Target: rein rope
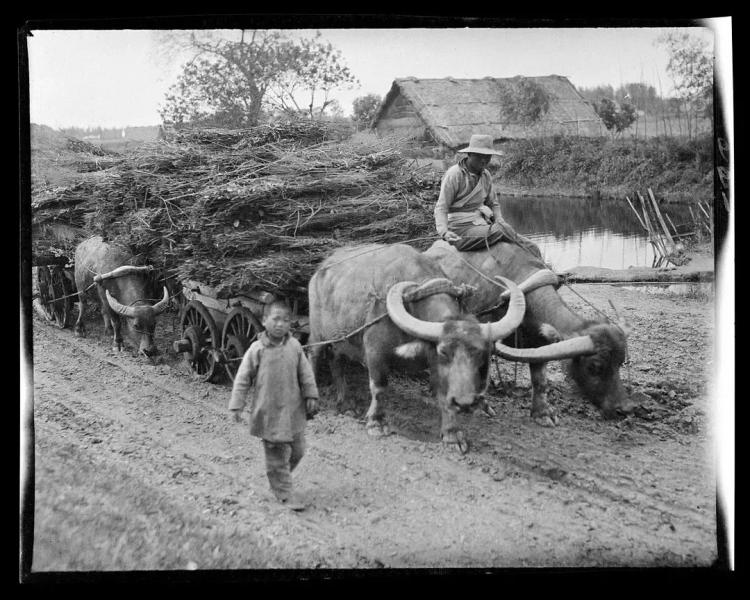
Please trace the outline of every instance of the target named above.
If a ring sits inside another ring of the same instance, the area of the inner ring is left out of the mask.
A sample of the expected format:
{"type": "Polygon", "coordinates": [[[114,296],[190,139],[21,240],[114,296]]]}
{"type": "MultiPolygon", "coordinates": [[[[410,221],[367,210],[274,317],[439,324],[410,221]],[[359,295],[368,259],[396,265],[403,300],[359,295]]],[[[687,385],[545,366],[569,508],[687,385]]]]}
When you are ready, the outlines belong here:
{"type": "Polygon", "coordinates": [[[389,314],[386,312],[371,320],[347,334],[338,338],[304,345],[301,347],[308,348],[321,345],[336,343],[344,341],[376,323],[386,317],[389,314]]]}
{"type": "MultiPolygon", "coordinates": [[[[346,340],[376,323],[386,317],[388,313],[384,313],[343,336],[334,339],[303,345],[304,348],[341,342],[346,340]]],[[[474,271],[481,277],[504,291],[508,290],[505,285],[489,276],[466,260],[459,253],[458,257],[463,263],[474,271]]],[[[594,310],[605,318],[607,322],[611,322],[610,318],[577,292],[566,282],[561,278],[561,285],[565,285],[594,310]]],[[[323,268],[331,267],[349,260],[380,249],[380,246],[372,248],[327,265],[323,268]]],[[[535,258],[541,260],[549,270],[554,272],[551,266],[545,261],[535,256],[531,251],[511,239],[510,242],[515,244],[524,251],[535,258]]],[[[402,242],[396,242],[390,245],[435,239],[440,237],[436,235],[433,235],[410,239],[402,242]]],[[[497,308],[506,302],[505,298],[502,302],[482,313],[497,308]]],[[[489,252],[490,248],[487,235],[484,239],[486,248],[489,252]]]]}
{"type": "MultiPolygon", "coordinates": [[[[386,312],[374,318],[350,332],[340,337],[334,339],[321,341],[303,345],[302,348],[309,348],[317,346],[343,342],[380,321],[389,314],[386,312]]],[[[380,246],[361,252],[338,261],[324,266],[323,268],[328,268],[342,263],[346,261],[380,249],[380,246]]],[[[391,246],[394,245],[434,239],[439,236],[433,235],[410,239],[402,242],[397,242],[387,245],[391,246]]],[[[411,299],[405,298],[406,301],[415,301],[426,296],[415,295],[411,299]]],[[[468,293],[468,289],[462,288],[464,293],[468,293]]],[[[432,293],[438,293],[435,291],[432,293]]]]}
{"type": "MultiPolygon", "coordinates": [[[[564,285],[587,305],[604,318],[607,323],[614,324],[622,330],[618,323],[613,323],[611,318],[573,288],[571,284],[566,281],[564,277],[560,277],[560,285],[564,285]]],[[[459,254],[459,258],[468,266],[483,278],[501,288],[506,288],[502,284],[486,275],[479,269],[464,259],[459,254]]],[[[527,248],[514,240],[507,240],[514,244],[534,258],[541,260],[548,270],[555,272],[551,265],[541,258],[536,256],[527,248]]],[[[629,351],[626,349],[625,365],[627,369],[627,379],[630,384],[630,360],[629,351]]],[[[489,255],[494,259],[490,250],[489,237],[489,230],[488,234],[484,237],[485,247],[489,255]]],[[[481,311],[481,314],[492,311],[501,306],[505,303],[505,299],[489,309],[481,311]]],[[[517,371],[518,363],[514,361],[514,384],[517,384],[517,371]]],[[[518,344],[518,329],[515,329],[514,336],[516,347],[518,344]]],[[[614,306],[610,301],[612,308],[617,312],[614,306]]]]}

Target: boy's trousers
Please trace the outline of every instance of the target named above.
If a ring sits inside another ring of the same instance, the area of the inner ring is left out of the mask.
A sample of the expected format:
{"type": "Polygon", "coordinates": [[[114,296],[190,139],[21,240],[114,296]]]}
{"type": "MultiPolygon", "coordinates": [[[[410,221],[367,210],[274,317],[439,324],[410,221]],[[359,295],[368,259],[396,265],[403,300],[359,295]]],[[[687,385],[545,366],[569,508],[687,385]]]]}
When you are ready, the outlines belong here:
{"type": "Polygon", "coordinates": [[[288,498],[292,492],[292,483],[291,474],[304,455],[306,447],[304,431],[295,435],[292,442],[271,442],[263,439],[265,454],[267,476],[272,490],[278,498],[288,498]]]}

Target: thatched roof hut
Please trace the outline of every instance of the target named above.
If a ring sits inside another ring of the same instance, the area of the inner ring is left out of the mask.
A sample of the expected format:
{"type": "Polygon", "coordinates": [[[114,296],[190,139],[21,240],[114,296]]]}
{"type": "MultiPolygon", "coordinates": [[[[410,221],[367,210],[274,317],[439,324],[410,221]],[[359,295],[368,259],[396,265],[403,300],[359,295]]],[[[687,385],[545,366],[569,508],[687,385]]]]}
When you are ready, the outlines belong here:
{"type": "Polygon", "coordinates": [[[447,78],[437,79],[418,79],[413,77],[396,79],[371,122],[371,127],[381,135],[392,134],[428,141],[453,149],[467,144],[472,133],[491,134],[497,141],[563,134],[596,137],[606,134],[605,127],[593,108],[579,93],[566,77],[554,75],[535,77],[460,79],[447,78]],[[517,87],[520,82],[529,82],[542,90],[547,101],[546,110],[533,122],[519,120],[508,107],[509,91],[517,87]]]}

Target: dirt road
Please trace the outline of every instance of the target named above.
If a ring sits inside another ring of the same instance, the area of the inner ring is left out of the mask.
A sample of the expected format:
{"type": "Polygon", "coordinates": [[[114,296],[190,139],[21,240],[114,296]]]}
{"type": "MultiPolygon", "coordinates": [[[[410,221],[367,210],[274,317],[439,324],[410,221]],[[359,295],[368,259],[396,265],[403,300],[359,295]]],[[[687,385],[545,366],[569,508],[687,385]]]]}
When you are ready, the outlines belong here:
{"type": "MultiPolygon", "coordinates": [[[[162,364],[149,364],[127,352],[115,354],[102,334],[99,316],[91,316],[89,337],[83,340],[34,318],[35,524],[32,571],[208,569],[260,568],[708,566],[716,559],[715,488],[707,380],[713,341],[713,302],[703,297],[650,294],[634,289],[580,284],[574,289],[602,311],[608,298],[616,298],[634,328],[629,341],[631,363],[621,372],[641,403],[636,415],[608,422],[580,398],[557,362],[550,367],[551,400],[562,416],[556,428],[541,428],[530,419],[529,378],[524,365],[501,364],[492,376],[496,386],[489,401],[497,413],[492,419],[480,413],[462,419],[472,446],[467,456],[443,448],[439,440],[439,416],[421,381],[396,380],[388,413],[394,434],[381,440],[367,436],[363,424],[367,390],[362,372],[354,371],[356,410],[338,415],[329,404],[325,385],[322,411],[308,427],[308,453],[295,473],[296,487],[311,506],[304,513],[293,513],[275,505],[268,490],[260,443],[226,415],[230,386],[195,382],[184,364],[166,352],[162,364]]],[[[165,352],[176,335],[169,314],[158,327],[160,349],[165,352]]],[[[564,287],[563,298],[584,315],[592,309],[564,287]]]]}

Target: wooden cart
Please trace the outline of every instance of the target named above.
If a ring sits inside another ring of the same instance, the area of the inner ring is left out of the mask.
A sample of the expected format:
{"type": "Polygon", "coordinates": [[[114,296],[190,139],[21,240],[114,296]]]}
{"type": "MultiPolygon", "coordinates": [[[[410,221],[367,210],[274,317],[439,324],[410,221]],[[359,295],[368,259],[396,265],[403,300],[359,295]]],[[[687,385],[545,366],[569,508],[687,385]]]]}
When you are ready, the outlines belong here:
{"type": "MultiPolygon", "coordinates": [[[[243,290],[242,294],[222,299],[214,287],[192,280],[182,280],[181,285],[180,332],[182,337],[173,343],[174,352],[182,353],[192,370],[201,381],[218,381],[225,376],[233,381],[243,355],[262,330],[263,306],[280,298],[270,292],[259,289],[243,290]]],[[[289,303],[292,314],[292,334],[305,344],[309,333],[309,318],[305,315],[299,315],[297,303],[289,303]]]]}
{"type": "Polygon", "coordinates": [[[32,304],[35,310],[39,314],[48,322],[62,328],[69,326],[73,321],[73,311],[77,296],[72,264],[67,257],[41,256],[32,258],[32,304]]]}

